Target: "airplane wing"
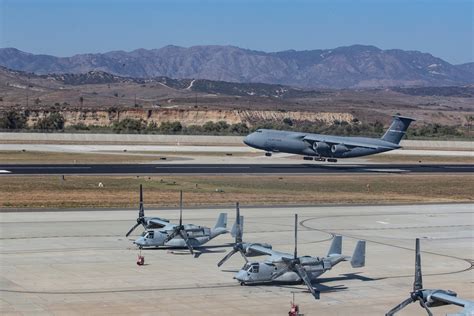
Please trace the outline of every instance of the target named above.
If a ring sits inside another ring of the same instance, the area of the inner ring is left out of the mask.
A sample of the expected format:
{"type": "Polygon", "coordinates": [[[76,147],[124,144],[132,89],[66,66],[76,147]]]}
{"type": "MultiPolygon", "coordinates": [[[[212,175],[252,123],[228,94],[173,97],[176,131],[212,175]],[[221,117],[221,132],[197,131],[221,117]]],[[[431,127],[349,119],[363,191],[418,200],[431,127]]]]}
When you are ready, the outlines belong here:
{"type": "Polygon", "coordinates": [[[256,244],[252,244],[247,248],[247,252],[252,252],[253,254],[260,255],[266,255],[270,256],[269,260],[272,261],[277,261],[284,257],[289,259],[293,259],[293,255],[273,250],[269,248],[264,247],[261,245],[256,244]]]}
{"type": "Polygon", "coordinates": [[[149,220],[148,219],[148,224],[149,228],[152,228],[157,229],[162,228],[168,226],[170,230],[176,226],[175,224],[170,224],[170,223],[157,218],[153,218],[149,220]]]}
{"type": "Polygon", "coordinates": [[[342,144],[349,148],[360,147],[364,148],[377,149],[384,148],[389,149],[393,149],[393,147],[386,146],[382,145],[372,144],[355,140],[351,140],[349,137],[345,138],[339,137],[330,137],[322,135],[318,136],[314,135],[307,135],[303,137],[303,141],[307,142],[311,145],[316,142],[322,142],[326,143],[331,146],[331,145],[335,145],[342,144]]]}

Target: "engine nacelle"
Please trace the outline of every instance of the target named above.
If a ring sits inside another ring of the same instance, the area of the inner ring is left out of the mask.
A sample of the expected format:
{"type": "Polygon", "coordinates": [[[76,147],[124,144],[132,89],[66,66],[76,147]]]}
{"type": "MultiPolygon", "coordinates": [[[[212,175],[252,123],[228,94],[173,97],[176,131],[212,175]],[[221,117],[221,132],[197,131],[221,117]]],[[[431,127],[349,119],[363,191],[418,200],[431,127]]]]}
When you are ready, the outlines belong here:
{"type": "Polygon", "coordinates": [[[340,144],[336,144],[338,145],[332,145],[331,148],[331,152],[336,155],[342,154],[350,150],[346,147],[347,146],[340,144]]]}
{"type": "Polygon", "coordinates": [[[329,152],[330,148],[330,147],[327,143],[323,142],[314,142],[313,145],[313,150],[317,153],[321,155],[322,155],[329,152]]]}

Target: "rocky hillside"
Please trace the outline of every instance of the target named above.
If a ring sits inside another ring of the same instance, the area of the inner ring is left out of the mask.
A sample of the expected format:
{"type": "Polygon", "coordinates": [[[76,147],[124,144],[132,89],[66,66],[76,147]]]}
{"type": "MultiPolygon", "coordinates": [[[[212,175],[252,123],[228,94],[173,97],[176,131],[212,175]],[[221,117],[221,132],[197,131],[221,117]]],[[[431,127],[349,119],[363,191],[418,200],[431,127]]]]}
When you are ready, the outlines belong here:
{"type": "MultiPolygon", "coordinates": [[[[94,126],[109,127],[114,123],[126,119],[143,120],[146,124],[153,123],[159,125],[165,122],[179,122],[184,126],[196,125],[201,126],[208,122],[215,122],[224,121],[229,124],[245,123],[248,126],[254,126],[255,123],[268,122],[280,122],[284,119],[289,119],[295,122],[301,121],[310,122],[322,122],[330,124],[336,121],[352,123],[354,116],[348,113],[316,113],[297,111],[282,112],[278,111],[251,111],[229,110],[189,110],[167,109],[154,110],[136,109],[124,109],[94,110],[80,109],[72,110],[63,109],[54,111],[61,114],[64,118],[66,127],[81,124],[88,126],[94,126]]],[[[26,112],[27,126],[32,127],[40,119],[48,116],[52,110],[31,110],[26,112]]]]}
{"type": "Polygon", "coordinates": [[[440,86],[469,84],[473,82],[472,66],[468,64],[456,66],[429,54],[416,51],[392,50],[382,50],[373,46],[356,45],[325,50],[294,51],[294,50],[272,53],[248,50],[230,46],[196,46],[188,48],[169,46],[153,50],[139,49],[130,52],[116,51],[99,54],[82,54],[64,58],[45,55],[36,55],[23,52],[13,48],[0,48],[0,65],[13,69],[41,74],[56,73],[86,73],[90,71],[103,71],[117,76],[147,79],[162,76],[179,79],[201,79],[245,83],[262,83],[295,86],[310,88],[353,88],[403,86],[440,86]]]}

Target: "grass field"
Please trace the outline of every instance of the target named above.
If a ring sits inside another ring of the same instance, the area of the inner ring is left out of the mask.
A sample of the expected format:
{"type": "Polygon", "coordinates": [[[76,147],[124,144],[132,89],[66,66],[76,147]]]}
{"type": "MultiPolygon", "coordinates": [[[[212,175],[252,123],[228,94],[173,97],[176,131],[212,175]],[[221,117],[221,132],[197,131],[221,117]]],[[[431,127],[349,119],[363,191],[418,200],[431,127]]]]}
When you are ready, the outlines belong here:
{"type": "Polygon", "coordinates": [[[184,191],[185,205],[189,206],[208,205],[230,205],[238,200],[244,205],[301,204],[347,204],[351,203],[362,204],[450,202],[473,202],[474,177],[470,175],[363,175],[349,176],[343,175],[319,176],[225,176],[138,177],[134,176],[113,177],[103,176],[66,176],[64,181],[58,176],[6,176],[0,177],[0,208],[11,208],[108,207],[135,207],[138,203],[138,188],[141,182],[144,186],[145,201],[148,207],[178,206],[179,189],[184,191]],[[98,187],[99,182],[103,183],[103,188],[98,187]]]}

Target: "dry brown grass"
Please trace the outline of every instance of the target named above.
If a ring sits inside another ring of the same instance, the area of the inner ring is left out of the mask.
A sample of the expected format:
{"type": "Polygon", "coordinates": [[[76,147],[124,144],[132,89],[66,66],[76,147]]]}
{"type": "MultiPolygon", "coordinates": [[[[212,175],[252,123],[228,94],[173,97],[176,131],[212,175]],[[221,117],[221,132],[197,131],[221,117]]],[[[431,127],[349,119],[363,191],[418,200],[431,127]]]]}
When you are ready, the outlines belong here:
{"type": "Polygon", "coordinates": [[[72,153],[50,152],[36,152],[28,151],[24,152],[20,151],[0,151],[0,161],[4,164],[52,164],[56,163],[65,164],[105,163],[131,163],[150,162],[159,160],[161,156],[157,154],[154,156],[148,156],[132,155],[123,153],[115,154],[104,154],[82,153],[72,153]]]}
{"type": "MultiPolygon", "coordinates": [[[[155,162],[159,160],[163,157],[170,161],[178,159],[200,156],[203,157],[226,157],[228,154],[221,152],[166,152],[162,151],[132,152],[127,153],[123,152],[97,153],[63,153],[59,152],[5,151],[0,151],[0,162],[3,164],[79,164],[136,163],[155,162]]],[[[231,156],[236,157],[254,157],[261,156],[261,153],[232,153],[231,156]]]]}
{"type": "Polygon", "coordinates": [[[0,208],[20,208],[24,207],[43,208],[74,207],[132,207],[137,206],[139,184],[143,182],[146,206],[177,206],[179,189],[185,191],[185,202],[186,206],[201,205],[229,205],[237,201],[249,205],[294,204],[347,204],[354,203],[361,204],[451,202],[473,202],[474,177],[469,175],[391,175],[319,176],[219,176],[145,177],[125,176],[121,177],[93,176],[66,176],[66,181],[62,181],[60,177],[14,176],[0,176],[0,208]],[[104,188],[98,188],[99,181],[104,184],[104,188]],[[366,184],[370,185],[369,191],[366,184]]]}
{"type": "Polygon", "coordinates": [[[418,156],[390,155],[385,154],[383,155],[376,155],[364,157],[366,161],[371,162],[396,163],[408,163],[412,164],[425,163],[439,163],[450,164],[455,163],[464,164],[462,163],[471,164],[474,162],[474,158],[468,157],[442,156],[418,156]]]}

